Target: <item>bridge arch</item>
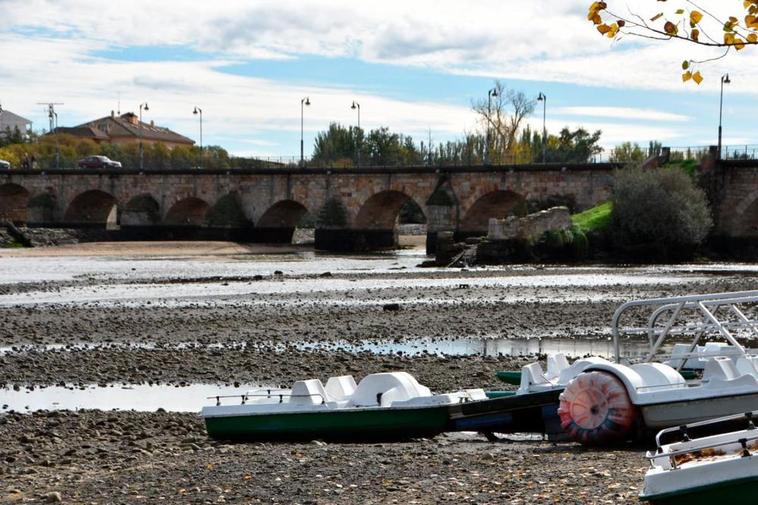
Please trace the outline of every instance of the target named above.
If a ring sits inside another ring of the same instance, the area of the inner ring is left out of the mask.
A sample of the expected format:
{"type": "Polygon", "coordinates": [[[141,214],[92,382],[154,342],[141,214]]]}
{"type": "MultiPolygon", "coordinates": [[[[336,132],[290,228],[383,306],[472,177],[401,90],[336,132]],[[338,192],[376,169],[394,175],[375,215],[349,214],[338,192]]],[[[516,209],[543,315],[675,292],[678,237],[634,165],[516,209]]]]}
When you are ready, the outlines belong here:
{"type": "Polygon", "coordinates": [[[114,226],[118,224],[118,207],[116,198],[109,193],[99,190],[88,190],[76,196],[68,206],[64,215],[64,221],[67,225],[84,226],[102,225],[106,227],[114,226]]]}
{"type": "Polygon", "coordinates": [[[44,224],[48,226],[54,225],[56,218],[55,214],[58,205],[56,196],[51,187],[45,192],[37,194],[31,197],[28,202],[28,223],[40,224],[44,224]]]}
{"type": "Polygon", "coordinates": [[[375,194],[368,198],[360,208],[355,220],[355,229],[365,229],[387,230],[394,229],[399,217],[401,209],[410,202],[424,214],[424,221],[426,217],[422,207],[417,204],[410,196],[402,192],[393,190],[386,190],[375,194]]]}
{"type": "Polygon", "coordinates": [[[209,226],[218,227],[229,227],[236,228],[243,227],[249,224],[249,220],[245,213],[238,193],[232,192],[220,197],[212,207],[208,210],[207,221],[209,226]]]}
{"type": "Polygon", "coordinates": [[[165,224],[180,226],[201,226],[205,224],[208,211],[210,207],[206,201],[196,197],[186,197],[177,201],[168,211],[164,219],[165,224]]]}
{"type": "Polygon", "coordinates": [[[308,209],[302,204],[294,200],[280,200],[267,209],[260,218],[256,226],[258,228],[296,228],[302,219],[309,215],[308,209]]]}
{"type": "Polygon", "coordinates": [[[153,225],[160,222],[160,206],[157,200],[150,194],[145,193],[135,196],[129,200],[122,210],[120,222],[125,226],[136,226],[153,225]]]}
{"type": "Polygon", "coordinates": [[[490,218],[502,218],[512,215],[521,215],[525,214],[526,208],[526,201],[524,197],[518,193],[508,190],[496,190],[485,194],[479,197],[468,209],[464,211],[459,227],[462,232],[487,232],[490,218]]]}
{"type": "Polygon", "coordinates": [[[30,194],[27,189],[17,184],[9,183],[0,185],[0,221],[9,221],[15,224],[25,224],[28,219],[28,207],[30,194]]]}

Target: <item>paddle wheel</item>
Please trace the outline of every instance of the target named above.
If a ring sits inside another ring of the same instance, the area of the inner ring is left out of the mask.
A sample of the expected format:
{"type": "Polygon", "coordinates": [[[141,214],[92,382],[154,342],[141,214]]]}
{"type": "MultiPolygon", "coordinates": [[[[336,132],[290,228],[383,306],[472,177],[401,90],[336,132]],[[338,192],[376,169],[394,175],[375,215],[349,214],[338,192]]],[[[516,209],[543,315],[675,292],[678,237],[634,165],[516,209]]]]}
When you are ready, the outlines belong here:
{"type": "Polygon", "coordinates": [[[621,442],[626,440],[639,416],[639,411],[632,403],[625,387],[620,380],[608,373],[597,371],[580,374],[570,381],[561,395],[558,411],[563,431],[576,441],[586,445],[597,445],[621,442]]]}

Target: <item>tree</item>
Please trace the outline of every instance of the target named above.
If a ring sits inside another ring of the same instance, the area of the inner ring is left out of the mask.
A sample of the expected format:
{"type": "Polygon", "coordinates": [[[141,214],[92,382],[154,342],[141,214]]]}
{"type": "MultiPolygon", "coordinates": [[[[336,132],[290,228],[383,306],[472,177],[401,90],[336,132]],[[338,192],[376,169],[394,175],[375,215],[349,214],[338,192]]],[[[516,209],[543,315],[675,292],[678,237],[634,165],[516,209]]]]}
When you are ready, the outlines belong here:
{"type": "Polygon", "coordinates": [[[654,170],[643,170],[638,167],[618,171],[613,192],[613,208],[611,220],[611,233],[617,247],[626,254],[635,256],[639,259],[655,258],[660,259],[677,259],[691,255],[707,236],[713,224],[707,198],[705,194],[684,171],[678,168],[666,168],[654,170]]]}
{"type": "Polygon", "coordinates": [[[473,111],[477,113],[481,127],[484,131],[486,157],[490,162],[501,163],[513,161],[517,135],[524,120],[534,111],[536,101],[528,98],[523,92],[507,89],[501,81],[496,80],[493,95],[477,100],[472,105],[473,111]]]}
{"type": "Polygon", "coordinates": [[[628,163],[632,162],[636,163],[640,163],[646,159],[647,155],[637,143],[625,142],[620,144],[612,149],[609,157],[609,161],[617,163],[628,163]]]}
{"type": "Polygon", "coordinates": [[[386,127],[371,130],[365,137],[362,129],[352,127],[346,128],[336,123],[332,123],[327,131],[318,133],[315,140],[313,160],[319,162],[340,165],[347,165],[356,164],[359,160],[364,164],[381,166],[418,164],[422,164],[422,154],[414,143],[412,137],[392,132],[386,127]]]}
{"type": "Polygon", "coordinates": [[[358,154],[358,146],[362,143],[363,137],[363,132],[361,129],[352,127],[347,128],[337,123],[331,123],[327,131],[318,133],[315,140],[314,147],[314,151],[312,159],[323,163],[332,163],[351,164],[357,162],[358,154]]]}
{"type": "MultiPolygon", "coordinates": [[[[587,18],[594,24],[601,35],[617,40],[625,35],[629,35],[664,41],[681,40],[700,46],[720,49],[720,54],[715,57],[698,60],[689,57],[682,62],[682,78],[684,82],[692,81],[699,85],[703,78],[696,65],[725,57],[732,49],[739,51],[750,45],[758,45],[758,0],[743,0],[741,12],[738,6],[733,7],[732,15],[720,15],[720,6],[718,15],[697,7],[693,1],[686,0],[693,7],[688,9],[680,8],[657,12],[649,18],[640,14],[630,11],[628,15],[609,10],[608,2],[602,1],[595,1],[590,4],[587,18]]],[[[658,0],[655,5],[660,4],[662,0],[658,0]]],[[[619,9],[622,2],[618,1],[619,9]]]]}
{"type": "Polygon", "coordinates": [[[578,128],[572,131],[567,128],[563,128],[558,137],[549,135],[546,152],[546,161],[551,162],[580,163],[586,163],[590,161],[593,156],[600,154],[604,150],[598,144],[602,132],[598,130],[591,134],[583,128],[578,128]]]}

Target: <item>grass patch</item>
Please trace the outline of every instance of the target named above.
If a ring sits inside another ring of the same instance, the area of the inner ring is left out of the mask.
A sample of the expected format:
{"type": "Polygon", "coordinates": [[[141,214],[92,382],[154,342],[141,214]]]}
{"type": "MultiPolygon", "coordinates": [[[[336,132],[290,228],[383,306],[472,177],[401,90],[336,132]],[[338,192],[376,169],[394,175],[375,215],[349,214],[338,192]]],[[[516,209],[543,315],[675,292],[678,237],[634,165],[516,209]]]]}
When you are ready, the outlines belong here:
{"type": "Polygon", "coordinates": [[[611,214],[613,206],[612,202],[606,202],[571,216],[572,223],[584,233],[607,228],[611,222],[611,214]]]}

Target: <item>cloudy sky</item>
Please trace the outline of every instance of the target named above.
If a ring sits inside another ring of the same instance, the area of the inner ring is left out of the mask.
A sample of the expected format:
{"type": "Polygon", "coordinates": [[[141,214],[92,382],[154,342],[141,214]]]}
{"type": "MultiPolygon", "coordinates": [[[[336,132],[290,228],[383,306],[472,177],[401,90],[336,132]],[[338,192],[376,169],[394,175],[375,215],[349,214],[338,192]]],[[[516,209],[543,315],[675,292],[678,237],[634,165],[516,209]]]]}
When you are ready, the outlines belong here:
{"type": "MultiPolygon", "coordinates": [[[[35,129],[47,128],[47,114],[39,102],[58,101],[59,125],[70,126],[110,114],[110,110],[136,111],[140,103],[149,102],[150,110],[143,117],[199,140],[198,120],[191,112],[196,105],[204,110],[204,145],[221,145],[237,155],[295,155],[299,154],[301,98],[311,97],[304,119],[306,154],[310,151],[315,133],[335,122],[355,124],[358,115],[349,107],[354,100],[361,104],[361,126],[367,129],[381,126],[437,142],[455,138],[475,126],[470,102],[486,95],[495,78],[531,96],[547,94],[547,127],[552,133],[565,126],[603,130],[602,143],[608,147],[626,140],[644,144],[655,139],[672,146],[715,144],[718,120],[719,76],[728,71],[733,81],[725,96],[725,144],[757,144],[758,132],[751,119],[758,113],[758,51],[746,50],[701,68],[707,80],[699,87],[681,84],[678,67],[684,56],[702,58],[714,55],[681,43],[662,43],[629,37],[617,42],[602,38],[585,19],[589,0],[428,0],[398,1],[328,0],[152,1],[0,0],[0,102],[5,108],[33,120],[35,129]]],[[[661,4],[652,0],[629,0],[615,4],[649,17],[661,4]]],[[[742,0],[701,0],[709,9],[740,11],[742,0]]],[[[529,122],[541,129],[541,106],[529,122]]]]}

